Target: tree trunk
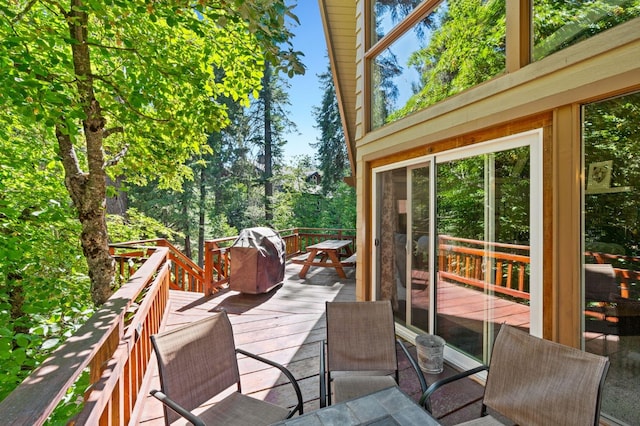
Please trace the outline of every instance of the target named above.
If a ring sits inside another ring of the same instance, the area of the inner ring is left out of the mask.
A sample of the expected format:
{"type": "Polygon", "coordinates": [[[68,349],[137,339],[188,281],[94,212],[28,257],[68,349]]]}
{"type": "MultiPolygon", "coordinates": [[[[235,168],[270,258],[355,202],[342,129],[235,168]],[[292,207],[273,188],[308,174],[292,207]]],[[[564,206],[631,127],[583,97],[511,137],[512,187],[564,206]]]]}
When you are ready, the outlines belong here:
{"type": "Polygon", "coordinates": [[[66,128],[64,118],[56,125],[56,134],[60,151],[60,155],[65,171],[65,184],[75,206],[82,229],[80,238],[83,252],[87,261],[89,276],[91,280],[91,294],[95,305],[102,305],[111,295],[115,275],[114,262],[109,253],[106,219],[106,175],[104,169],[103,142],[103,133],[106,121],[102,115],[100,106],[94,95],[90,56],[87,40],[88,15],[83,12],[82,0],[73,0],[68,19],[70,36],[78,42],[72,45],[72,50],[78,95],[86,116],[83,122],[83,126],[87,157],[88,173],[82,172],[72,141],[66,128]]]}
{"type": "MultiPolygon", "coordinates": [[[[24,298],[23,277],[21,272],[10,271],[7,273],[6,288],[10,309],[10,321],[14,326],[13,330],[15,334],[20,333],[29,334],[29,329],[23,325],[17,320],[23,317],[25,313],[23,309],[24,303],[24,298]]],[[[13,347],[15,349],[17,345],[16,345],[15,341],[13,347]]]]}
{"type": "Polygon", "coordinates": [[[265,220],[268,226],[272,226],[273,219],[272,202],[273,193],[272,170],[272,139],[271,116],[271,67],[267,61],[265,65],[265,70],[263,78],[263,89],[264,113],[264,140],[265,150],[264,154],[265,170],[264,174],[265,196],[265,220]]]}
{"type": "Polygon", "coordinates": [[[122,183],[122,176],[117,177],[115,181],[111,180],[107,175],[106,177],[107,187],[111,187],[115,189],[116,194],[112,197],[107,197],[106,201],[107,213],[110,214],[117,215],[122,217],[126,217],[126,213],[128,208],[128,203],[127,192],[120,190],[122,183]]]}
{"type": "MultiPolygon", "coordinates": [[[[92,299],[96,305],[101,305],[110,297],[115,273],[113,260],[109,253],[107,229],[106,224],[106,184],[104,170],[100,167],[96,168],[97,158],[89,159],[89,173],[81,172],[70,138],[57,127],[56,132],[61,156],[65,171],[65,184],[77,211],[82,230],[80,239],[84,255],[86,259],[91,283],[91,291],[92,299]]],[[[95,156],[102,157],[101,150],[96,150],[96,145],[101,146],[101,135],[85,124],[85,134],[89,157],[95,156]]]]}

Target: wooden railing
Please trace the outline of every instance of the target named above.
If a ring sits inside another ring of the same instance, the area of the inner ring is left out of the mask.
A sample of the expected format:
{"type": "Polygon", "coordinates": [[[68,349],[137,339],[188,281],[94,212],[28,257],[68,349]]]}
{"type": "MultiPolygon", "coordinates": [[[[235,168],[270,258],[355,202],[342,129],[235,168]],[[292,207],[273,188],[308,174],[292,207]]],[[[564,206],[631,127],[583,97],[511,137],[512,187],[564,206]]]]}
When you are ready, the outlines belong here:
{"type": "MultiPolygon", "coordinates": [[[[121,286],[105,304],[74,335],[70,337],[37,368],[9,395],[0,404],[0,425],[40,425],[44,423],[72,385],[88,368],[90,388],[86,391],[82,411],[71,423],[79,424],[122,425],[136,419],[141,405],[136,403],[144,396],[140,394],[152,351],[149,336],[159,331],[168,306],[169,289],[206,293],[215,291],[227,282],[231,259],[228,248],[237,237],[229,237],[206,242],[207,252],[204,270],[168,242],[160,239],[113,244],[110,249],[115,260],[121,286]]],[[[279,231],[285,242],[288,257],[294,256],[309,245],[328,239],[350,239],[354,245],[355,230],[332,230],[307,228],[302,232],[298,229],[279,231]]]]}
{"type": "Polygon", "coordinates": [[[463,284],[523,299],[529,299],[529,275],[528,270],[530,262],[529,251],[529,246],[497,243],[490,243],[477,240],[460,238],[443,235],[439,237],[438,255],[439,265],[438,271],[439,279],[463,284]]]}
{"type": "MultiPolygon", "coordinates": [[[[159,330],[168,305],[169,289],[207,293],[215,291],[228,281],[231,260],[229,249],[236,237],[229,237],[206,242],[205,269],[200,268],[166,240],[151,240],[115,244],[111,248],[123,284],[101,309],[0,403],[0,418],[3,425],[40,425],[47,419],[69,388],[84,371],[88,368],[90,386],[86,393],[82,412],[71,422],[79,424],[125,424],[136,418],[141,389],[151,354],[150,336],[159,330]]],[[[488,286],[497,293],[528,299],[529,246],[491,243],[441,235],[439,243],[439,278],[484,289],[488,286]]],[[[306,228],[278,231],[285,242],[287,257],[292,257],[304,251],[307,246],[329,239],[349,239],[355,245],[355,231],[350,230],[306,228]]],[[[627,264],[631,262],[640,263],[640,259],[600,253],[585,253],[601,263],[617,262],[627,264]]],[[[638,282],[640,275],[637,271],[617,267],[616,272],[619,280],[638,282]]]]}
{"type": "Polygon", "coordinates": [[[53,411],[68,389],[88,366],[90,373],[90,387],[86,392],[83,410],[74,422],[78,424],[126,424],[131,419],[151,354],[150,335],[157,332],[162,321],[167,306],[171,267],[168,248],[157,248],[130,278],[74,335],[70,337],[58,348],[9,395],[0,404],[1,423],[5,425],[41,425],[53,411]]]}
{"type": "Polygon", "coordinates": [[[129,278],[149,257],[159,247],[164,247],[168,249],[168,256],[171,263],[171,273],[170,288],[176,290],[199,292],[205,292],[207,287],[205,277],[205,272],[194,262],[177,248],[165,239],[154,239],[152,240],[136,241],[114,244],[110,245],[110,252],[116,263],[116,269],[120,282],[126,282],[129,278]]]}
{"type": "MultiPolygon", "coordinates": [[[[460,238],[443,235],[439,237],[438,268],[439,279],[471,286],[482,289],[487,289],[499,294],[503,294],[529,300],[529,269],[530,265],[529,246],[499,243],[489,243],[478,240],[460,238]]],[[[586,251],[585,256],[587,263],[612,264],[620,290],[620,297],[629,298],[633,287],[640,283],[640,257],[619,255],[598,252],[586,251]]]]}
{"type": "MultiPolygon", "coordinates": [[[[172,263],[171,280],[170,289],[205,293],[210,295],[228,283],[229,279],[231,261],[229,248],[238,237],[233,236],[205,241],[205,256],[203,268],[199,266],[169,242],[163,239],[159,239],[119,243],[110,245],[112,255],[116,261],[120,280],[124,282],[148,257],[158,247],[167,247],[169,251],[169,258],[172,263]]],[[[307,246],[329,239],[348,239],[352,241],[351,248],[355,252],[355,229],[298,228],[278,231],[286,246],[286,257],[290,258],[297,255],[305,250],[307,246]]]]}

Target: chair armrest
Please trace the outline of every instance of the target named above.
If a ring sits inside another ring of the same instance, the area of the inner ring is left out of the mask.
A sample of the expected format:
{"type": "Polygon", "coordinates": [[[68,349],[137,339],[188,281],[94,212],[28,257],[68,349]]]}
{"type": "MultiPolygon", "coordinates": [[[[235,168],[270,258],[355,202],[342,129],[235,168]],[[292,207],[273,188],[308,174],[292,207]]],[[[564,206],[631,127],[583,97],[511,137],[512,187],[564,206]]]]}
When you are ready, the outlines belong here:
{"type": "Polygon", "coordinates": [[[417,363],[406,347],[399,338],[396,341],[401,348],[405,354],[414,370],[415,370],[419,380],[422,393],[426,392],[427,388],[427,384],[422,371],[417,363]]]}
{"type": "Polygon", "coordinates": [[[296,379],[293,375],[287,368],[280,364],[257,355],[238,348],[236,348],[236,352],[249,357],[257,360],[273,367],[277,368],[287,377],[294,388],[298,401],[297,405],[291,409],[287,417],[287,418],[291,418],[296,411],[301,415],[303,414],[303,403],[302,394],[298,383],[296,379]]]}
{"type": "Polygon", "coordinates": [[[325,351],[325,347],[326,341],[322,340],[320,348],[319,369],[319,387],[320,385],[319,396],[320,408],[326,407],[327,402],[326,397],[327,389],[326,376],[325,351]]]}
{"type": "Polygon", "coordinates": [[[204,422],[198,417],[171,399],[162,392],[157,390],[151,390],[150,394],[178,414],[185,418],[195,426],[206,426],[204,422]]]}
{"type": "Polygon", "coordinates": [[[465,371],[443,379],[437,381],[430,385],[421,397],[419,401],[419,405],[423,405],[426,410],[430,413],[432,412],[431,406],[430,397],[436,390],[445,385],[458,380],[478,373],[482,371],[488,371],[489,367],[484,365],[465,371]]]}

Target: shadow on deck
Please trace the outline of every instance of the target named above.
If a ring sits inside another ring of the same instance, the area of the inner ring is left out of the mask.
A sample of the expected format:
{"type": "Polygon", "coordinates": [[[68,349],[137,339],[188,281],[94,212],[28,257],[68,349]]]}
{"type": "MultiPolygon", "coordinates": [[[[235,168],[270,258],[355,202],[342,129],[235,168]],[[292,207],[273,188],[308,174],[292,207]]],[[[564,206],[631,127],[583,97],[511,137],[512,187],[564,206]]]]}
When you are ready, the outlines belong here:
{"type": "MultiPolygon", "coordinates": [[[[206,298],[200,293],[170,291],[170,312],[162,328],[168,329],[204,318],[221,309],[226,310],[232,323],[237,346],[285,365],[298,380],[303,394],[305,413],[319,408],[319,380],[318,376],[320,344],[325,337],[325,321],[324,314],[326,301],[355,301],[355,268],[346,268],[347,279],[340,279],[332,268],[311,268],[305,279],[300,279],[297,274],[302,266],[289,263],[286,266],[284,283],[267,294],[255,295],[243,294],[227,289],[206,298]]],[[[247,358],[238,358],[243,393],[284,406],[293,405],[295,394],[278,370],[247,358]]],[[[445,408],[453,398],[458,402],[461,394],[467,395],[470,402],[481,397],[481,386],[469,380],[460,386],[450,386],[446,393],[441,391],[435,406],[440,409],[445,408]]],[[[420,396],[420,387],[416,376],[405,356],[399,351],[400,387],[417,401],[420,396]]],[[[152,397],[146,396],[136,423],[147,426],[164,425],[162,405],[152,397]]],[[[148,373],[148,386],[141,391],[147,395],[150,388],[159,389],[156,360],[153,356],[148,373]]],[[[476,402],[464,411],[451,416],[445,424],[454,424],[469,416],[477,415],[481,410],[476,402]]],[[[439,375],[425,375],[428,383],[456,372],[446,365],[445,371],[439,375]]],[[[409,344],[410,350],[415,356],[415,347],[409,344]]],[[[215,350],[210,357],[215,362],[215,350]]]]}

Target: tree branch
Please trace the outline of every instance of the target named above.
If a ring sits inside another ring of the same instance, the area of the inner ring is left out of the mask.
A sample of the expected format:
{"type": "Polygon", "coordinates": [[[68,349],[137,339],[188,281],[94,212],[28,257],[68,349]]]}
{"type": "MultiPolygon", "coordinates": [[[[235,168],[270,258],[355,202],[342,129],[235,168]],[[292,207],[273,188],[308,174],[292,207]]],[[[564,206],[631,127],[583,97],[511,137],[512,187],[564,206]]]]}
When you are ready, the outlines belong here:
{"type": "Polygon", "coordinates": [[[116,46],[110,46],[99,44],[100,43],[87,42],[86,44],[90,46],[112,50],[116,50],[127,51],[137,53],[137,49],[133,48],[120,47],[116,46]]]}
{"type": "Polygon", "coordinates": [[[106,79],[101,76],[96,75],[92,75],[93,78],[101,81],[112,88],[117,96],[118,100],[119,100],[123,103],[132,111],[137,115],[143,118],[151,120],[157,122],[165,123],[170,121],[170,118],[163,119],[150,116],[135,108],[131,105],[121,93],[116,86],[106,79]]]}
{"type": "Polygon", "coordinates": [[[111,128],[103,130],[103,138],[105,139],[111,135],[115,133],[123,133],[124,131],[124,127],[122,126],[118,126],[116,127],[111,128]]]}
{"type": "Polygon", "coordinates": [[[129,144],[125,144],[125,145],[120,152],[119,152],[112,158],[105,163],[105,168],[107,167],[116,165],[126,154],[128,152],[129,144]]]}
{"type": "Polygon", "coordinates": [[[18,22],[23,19],[24,16],[28,13],[38,0],[31,0],[20,13],[17,14],[11,21],[12,25],[18,22]]]}

